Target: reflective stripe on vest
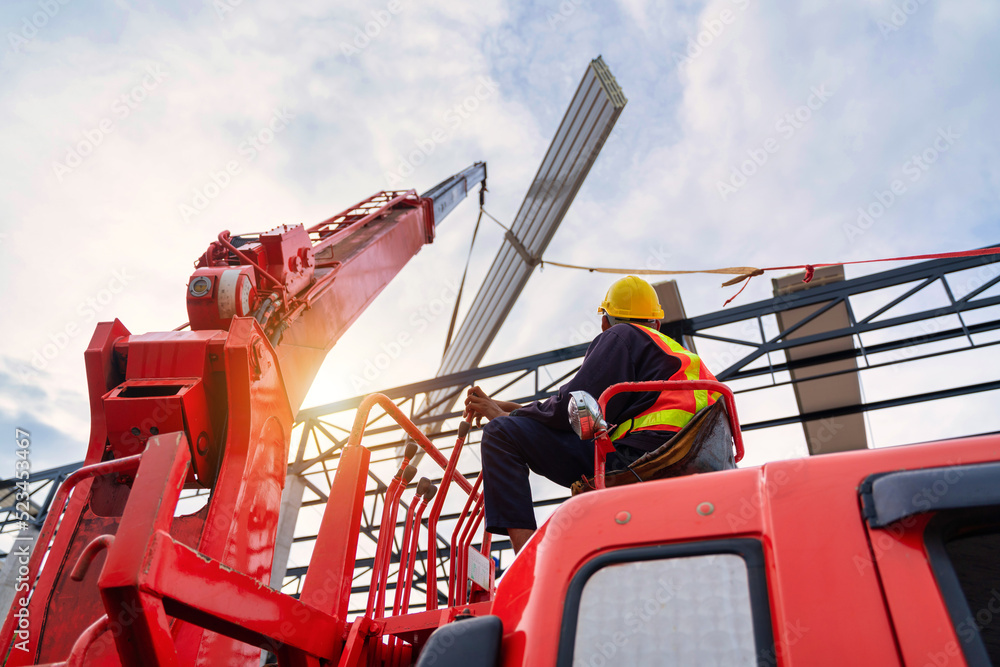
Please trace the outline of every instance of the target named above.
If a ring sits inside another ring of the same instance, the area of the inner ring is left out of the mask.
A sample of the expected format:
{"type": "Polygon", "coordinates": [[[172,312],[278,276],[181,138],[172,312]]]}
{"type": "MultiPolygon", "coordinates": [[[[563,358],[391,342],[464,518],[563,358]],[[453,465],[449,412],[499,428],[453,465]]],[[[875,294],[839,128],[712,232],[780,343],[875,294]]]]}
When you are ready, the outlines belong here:
{"type": "MultiPolygon", "coordinates": [[[[714,403],[719,397],[719,393],[714,393],[710,396],[707,390],[662,391],[653,405],[648,409],[617,427],[610,435],[612,442],[633,431],[642,430],[664,430],[660,427],[671,427],[665,430],[679,430],[684,427],[698,411],[714,403]]],[[[717,380],[714,376],[706,369],[697,355],[689,351],[672,339],[656,330],[638,325],[632,325],[649,336],[665,353],[678,359],[681,364],[679,370],[668,380],[717,380]]]]}

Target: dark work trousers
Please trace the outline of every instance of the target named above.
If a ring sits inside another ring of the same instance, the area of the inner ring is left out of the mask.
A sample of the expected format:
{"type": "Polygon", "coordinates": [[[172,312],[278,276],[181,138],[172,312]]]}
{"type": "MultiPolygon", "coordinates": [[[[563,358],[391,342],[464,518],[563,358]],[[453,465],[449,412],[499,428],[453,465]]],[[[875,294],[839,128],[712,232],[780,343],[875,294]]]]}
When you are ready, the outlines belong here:
{"type": "MultiPolygon", "coordinates": [[[[492,533],[506,535],[509,528],[536,529],[536,525],[528,475],[529,469],[567,488],[586,474],[590,478],[594,473],[594,441],[582,441],[574,432],[556,430],[529,417],[513,416],[500,416],[487,423],[483,428],[481,449],[486,520],[486,530],[492,533]]],[[[623,468],[642,455],[643,451],[622,448],[622,450],[608,455],[606,467],[608,471],[623,468]]]]}

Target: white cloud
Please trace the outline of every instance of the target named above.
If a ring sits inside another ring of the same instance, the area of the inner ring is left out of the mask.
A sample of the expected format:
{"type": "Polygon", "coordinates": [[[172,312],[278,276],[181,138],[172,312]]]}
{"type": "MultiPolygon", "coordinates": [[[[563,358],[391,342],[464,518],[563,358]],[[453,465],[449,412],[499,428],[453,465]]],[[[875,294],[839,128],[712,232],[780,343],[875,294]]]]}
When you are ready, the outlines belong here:
{"type": "MultiPolygon", "coordinates": [[[[549,251],[550,258],[603,266],[641,265],[649,247],[668,246],[670,268],[797,264],[966,248],[996,242],[999,135],[995,129],[998,11],[994,3],[927,3],[898,30],[882,36],[877,23],[892,12],[893,2],[811,3],[793,13],[761,3],[724,0],[670,7],[630,0],[617,7],[573,2],[574,11],[553,25],[548,19],[560,3],[402,3],[397,14],[378,4],[313,2],[293,5],[245,0],[220,19],[210,3],[196,6],[161,4],[105,6],[93,17],[72,3],[20,53],[4,52],[0,115],[0,152],[13,158],[0,163],[3,272],[10,289],[4,339],[13,367],[29,365],[33,350],[77,317],[79,305],[104,290],[114,269],[136,276],[99,317],[119,316],[134,333],[171,329],[185,320],[183,291],[193,262],[220,230],[254,231],[281,223],[315,223],[386,186],[386,176],[442,126],[449,132],[411,173],[406,186],[423,190],[479,158],[489,162],[488,209],[503,220],[512,219],[588,60],[602,53],[631,102],[549,251]],[[850,239],[844,228],[894,179],[905,178],[904,164],[950,125],[962,136],[863,235],[850,239]],[[241,170],[203,212],[185,223],[177,210],[233,159],[241,170]],[[52,166],[107,117],[115,124],[92,153],[60,181],[52,166]],[[724,202],[717,186],[772,137],[780,147],[724,202]],[[285,107],[296,115],[252,161],[239,151],[242,143],[285,107]],[[115,116],[113,104],[140,84],[152,64],[169,73],[126,117],[115,116]],[[777,119],[808,104],[812,89],[827,84],[833,94],[787,137],[776,128],[777,119]],[[453,128],[448,113],[474,95],[484,76],[499,86],[453,128]],[[392,15],[355,55],[343,51],[384,10],[392,15]],[[707,30],[703,46],[680,73],[674,61],[707,30]]],[[[380,352],[420,304],[435,300],[446,280],[460,277],[475,209],[467,203],[439,228],[439,240],[420,254],[339,342],[306,404],[351,396],[351,374],[380,352]]],[[[488,363],[564,345],[606,290],[609,277],[553,269],[535,274],[489,355],[488,363]]],[[[433,376],[448,320],[445,314],[421,332],[405,359],[378,375],[381,387],[433,376]]],[[[74,335],[35,383],[51,397],[86,392],[81,355],[90,333],[74,335]]],[[[20,408],[16,390],[3,388],[4,421],[26,411],[84,443],[85,402],[49,398],[44,406],[20,408]]],[[[734,290],[720,290],[717,276],[680,278],[688,314],[715,311],[734,290]]],[[[494,254],[500,231],[484,220],[466,292],[467,305],[494,254]]],[[[769,295],[767,278],[756,278],[739,299],[743,304],[769,295]]],[[[16,27],[32,3],[6,7],[2,25],[16,27]]]]}

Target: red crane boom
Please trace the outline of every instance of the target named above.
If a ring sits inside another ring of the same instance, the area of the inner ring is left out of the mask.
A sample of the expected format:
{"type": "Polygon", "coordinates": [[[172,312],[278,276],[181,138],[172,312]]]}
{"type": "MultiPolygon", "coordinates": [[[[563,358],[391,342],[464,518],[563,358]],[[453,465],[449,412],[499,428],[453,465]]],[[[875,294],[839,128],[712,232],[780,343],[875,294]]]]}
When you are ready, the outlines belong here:
{"type": "MultiPolygon", "coordinates": [[[[92,424],[85,466],[65,485],[50,512],[31,559],[28,581],[41,571],[33,591],[18,591],[12,609],[25,608],[34,630],[18,644],[16,613],[9,614],[1,638],[7,666],[61,663],[96,665],[250,665],[259,661],[259,644],[315,664],[316,655],[331,656],[345,619],[268,589],[278,516],[294,416],[328,351],[397,273],[434,235],[436,225],[486,174],[485,163],[477,163],[420,197],[413,191],[382,191],[316,226],[282,226],[262,234],[234,237],[224,231],[200,258],[186,290],[190,329],[132,335],[119,320],[99,324],[85,354],[92,424]],[[212,489],[208,504],[191,515],[173,517],[178,495],[185,486],[212,489]],[[288,619],[269,626],[267,618],[288,619]]],[[[350,583],[353,552],[343,574],[350,583]]]]}

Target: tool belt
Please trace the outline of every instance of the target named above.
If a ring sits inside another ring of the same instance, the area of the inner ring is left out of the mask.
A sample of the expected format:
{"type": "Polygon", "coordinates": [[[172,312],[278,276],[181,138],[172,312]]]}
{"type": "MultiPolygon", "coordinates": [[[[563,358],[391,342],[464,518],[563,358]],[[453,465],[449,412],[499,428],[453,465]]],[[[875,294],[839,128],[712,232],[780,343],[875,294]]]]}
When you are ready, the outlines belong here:
{"type": "MultiPolygon", "coordinates": [[[[657,449],[644,455],[622,470],[606,472],[605,487],[611,487],[638,482],[735,468],[732,433],[724,402],[720,401],[697,412],[684,428],[657,449]]],[[[572,495],[594,490],[592,477],[574,483],[571,487],[572,495]]]]}

